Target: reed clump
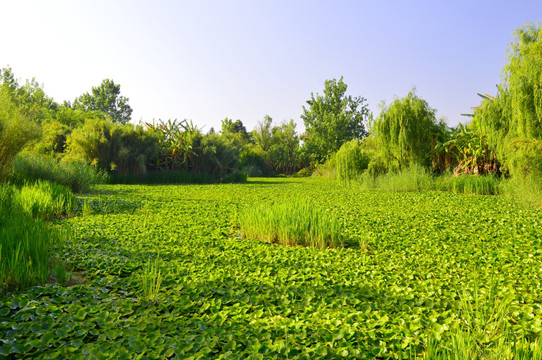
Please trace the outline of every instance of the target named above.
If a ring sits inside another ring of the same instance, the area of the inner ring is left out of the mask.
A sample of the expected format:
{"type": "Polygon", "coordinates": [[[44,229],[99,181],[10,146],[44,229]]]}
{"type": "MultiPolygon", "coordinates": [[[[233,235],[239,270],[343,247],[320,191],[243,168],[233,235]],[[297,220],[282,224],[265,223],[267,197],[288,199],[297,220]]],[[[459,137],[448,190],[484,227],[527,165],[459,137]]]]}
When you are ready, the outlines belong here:
{"type": "Polygon", "coordinates": [[[323,210],[308,200],[296,200],[278,204],[264,204],[254,208],[247,209],[239,215],[239,225],[244,238],[258,239],[263,241],[285,245],[294,245],[320,247],[338,247],[343,245],[344,241],[342,233],[342,227],[338,219],[332,215],[329,211],[323,210]]]}

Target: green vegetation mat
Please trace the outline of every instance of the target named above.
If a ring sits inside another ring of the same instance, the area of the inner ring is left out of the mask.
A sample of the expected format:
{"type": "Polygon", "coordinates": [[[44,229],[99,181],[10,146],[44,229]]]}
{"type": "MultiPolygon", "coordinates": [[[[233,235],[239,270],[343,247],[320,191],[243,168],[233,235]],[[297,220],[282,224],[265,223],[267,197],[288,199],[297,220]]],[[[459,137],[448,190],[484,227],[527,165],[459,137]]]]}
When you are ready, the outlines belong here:
{"type": "Polygon", "coordinates": [[[67,243],[62,258],[69,260],[86,280],[70,287],[49,285],[0,296],[0,356],[85,359],[94,358],[262,358],[412,358],[421,356],[430,338],[441,339],[455,329],[469,330],[461,315],[462,302],[475,303],[497,283],[495,302],[507,303],[506,322],[510,333],[534,342],[542,329],[542,298],[539,290],[542,277],[541,213],[522,208],[498,196],[483,196],[434,192],[408,193],[372,191],[368,192],[319,179],[251,179],[245,184],[142,186],[104,185],[85,198],[86,215],[63,220],[61,224],[71,226],[72,241],[67,243]],[[285,246],[240,238],[236,218],[241,210],[266,202],[285,202],[307,198],[338,219],[351,242],[348,248],[321,248],[285,246]],[[161,280],[150,295],[147,285],[158,272],[161,280]]]}

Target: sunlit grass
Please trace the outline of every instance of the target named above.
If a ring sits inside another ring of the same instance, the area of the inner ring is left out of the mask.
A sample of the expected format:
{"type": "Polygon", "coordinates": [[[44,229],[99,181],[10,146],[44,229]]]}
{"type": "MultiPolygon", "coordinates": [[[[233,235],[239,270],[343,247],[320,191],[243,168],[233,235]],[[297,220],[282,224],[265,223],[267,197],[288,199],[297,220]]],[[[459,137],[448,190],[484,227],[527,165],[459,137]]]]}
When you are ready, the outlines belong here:
{"type": "Polygon", "coordinates": [[[268,242],[277,243],[284,245],[295,245],[321,247],[335,247],[342,246],[344,241],[339,221],[328,212],[321,209],[313,203],[307,200],[297,200],[293,199],[283,204],[266,204],[253,208],[247,209],[239,215],[239,223],[243,237],[257,239],[268,242]]]}
{"type": "Polygon", "coordinates": [[[68,198],[52,194],[58,188],[41,183],[19,189],[12,186],[0,185],[0,291],[7,291],[21,289],[33,285],[45,283],[51,275],[59,281],[64,281],[70,276],[61,268],[63,264],[53,261],[53,252],[61,246],[67,237],[65,232],[52,227],[42,220],[65,213],[70,208],[69,204],[72,200],[68,195],[72,192],[59,192],[68,198]]]}

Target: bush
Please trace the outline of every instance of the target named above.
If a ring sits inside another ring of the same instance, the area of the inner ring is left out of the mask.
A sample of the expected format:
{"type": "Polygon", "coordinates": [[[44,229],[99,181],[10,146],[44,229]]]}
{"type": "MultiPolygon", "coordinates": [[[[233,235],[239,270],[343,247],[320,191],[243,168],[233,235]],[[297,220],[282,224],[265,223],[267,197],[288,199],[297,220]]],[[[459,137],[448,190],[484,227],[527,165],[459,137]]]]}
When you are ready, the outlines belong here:
{"type": "Polygon", "coordinates": [[[310,177],[312,174],[312,170],[308,167],[300,169],[298,172],[297,172],[292,175],[292,177],[299,177],[297,178],[310,177]]]}
{"type": "Polygon", "coordinates": [[[273,171],[269,165],[266,162],[263,154],[258,151],[250,149],[248,149],[240,154],[239,165],[243,172],[252,177],[256,177],[269,176],[273,175],[273,171]]]}
{"type": "Polygon", "coordinates": [[[73,162],[60,162],[52,157],[41,155],[20,155],[15,159],[11,176],[13,182],[21,184],[38,180],[44,180],[54,182],[68,187],[74,192],[86,192],[93,185],[107,182],[107,175],[93,167],[81,161],[73,162]]]}

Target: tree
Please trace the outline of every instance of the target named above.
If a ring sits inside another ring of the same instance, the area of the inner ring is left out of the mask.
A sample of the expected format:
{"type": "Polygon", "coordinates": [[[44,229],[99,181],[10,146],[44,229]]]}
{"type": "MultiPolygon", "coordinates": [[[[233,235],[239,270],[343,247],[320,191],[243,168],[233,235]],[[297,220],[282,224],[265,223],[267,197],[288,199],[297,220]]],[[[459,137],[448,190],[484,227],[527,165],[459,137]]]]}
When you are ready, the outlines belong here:
{"type": "Polygon", "coordinates": [[[27,80],[25,84],[21,86],[15,78],[13,74],[12,69],[8,67],[0,70],[0,83],[15,105],[18,107],[19,111],[33,121],[40,123],[48,119],[51,119],[58,110],[59,106],[53,99],[47,96],[42,88],[35,79],[27,80]]]}
{"type": "Polygon", "coordinates": [[[271,145],[271,139],[273,135],[272,130],[272,118],[266,114],[263,120],[257,123],[256,129],[252,131],[252,137],[255,143],[259,148],[266,153],[271,145]]]}
{"type": "Polygon", "coordinates": [[[490,149],[496,153],[496,157],[513,176],[527,176],[542,177],[542,171],[542,107],[542,25],[528,24],[514,31],[515,39],[507,49],[507,62],[503,69],[503,82],[498,88],[497,97],[485,98],[475,112],[473,121],[483,130],[487,137],[490,149]]]}
{"type": "Polygon", "coordinates": [[[36,123],[30,120],[13,101],[10,95],[9,90],[0,84],[0,180],[3,180],[6,175],[10,172],[15,156],[32,140],[38,138],[40,134],[40,130],[36,123]]]}
{"type": "Polygon", "coordinates": [[[75,100],[73,106],[76,109],[82,109],[88,111],[99,111],[109,116],[114,123],[121,124],[127,124],[131,119],[132,109],[129,104],[129,99],[120,95],[120,85],[115,84],[112,79],[104,79],[100,86],[92,88],[91,94],[87,93],[84,94],[75,100]]]}
{"type": "Polygon", "coordinates": [[[411,90],[406,97],[400,99],[396,98],[389,106],[384,106],[381,113],[375,122],[374,127],[376,131],[376,136],[381,146],[388,158],[392,159],[400,170],[416,163],[428,167],[432,164],[429,154],[437,143],[442,127],[436,122],[435,110],[430,107],[427,102],[416,95],[414,90],[411,90]]]}
{"type": "Polygon", "coordinates": [[[281,174],[286,174],[290,175],[299,169],[298,153],[299,149],[299,137],[296,132],[296,125],[292,118],[289,122],[285,122],[278,126],[273,127],[272,132],[272,137],[270,141],[269,155],[275,172],[281,174]]]}
{"type": "Polygon", "coordinates": [[[222,128],[221,133],[222,135],[235,134],[239,134],[242,138],[243,139],[249,141],[250,137],[244,125],[240,119],[233,121],[232,119],[226,118],[222,121],[222,128]]]}
{"type": "Polygon", "coordinates": [[[324,95],[311,93],[311,99],[307,101],[308,108],[303,107],[303,113],[300,117],[303,119],[306,131],[303,137],[305,150],[311,159],[312,163],[320,163],[324,161],[341,147],[344,143],[353,139],[360,139],[367,135],[365,125],[369,112],[365,97],[359,97],[345,96],[347,86],[341,77],[338,82],[336,79],[325,81],[324,95]]]}
{"type": "Polygon", "coordinates": [[[516,137],[536,139],[542,139],[542,26],[537,27],[531,23],[514,31],[517,40],[510,45],[507,55],[508,62],[504,68],[504,89],[507,99],[506,114],[510,124],[509,128],[512,137],[516,137]]]}

